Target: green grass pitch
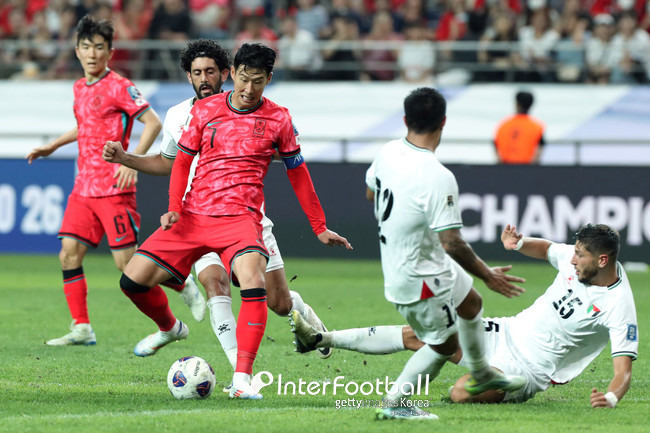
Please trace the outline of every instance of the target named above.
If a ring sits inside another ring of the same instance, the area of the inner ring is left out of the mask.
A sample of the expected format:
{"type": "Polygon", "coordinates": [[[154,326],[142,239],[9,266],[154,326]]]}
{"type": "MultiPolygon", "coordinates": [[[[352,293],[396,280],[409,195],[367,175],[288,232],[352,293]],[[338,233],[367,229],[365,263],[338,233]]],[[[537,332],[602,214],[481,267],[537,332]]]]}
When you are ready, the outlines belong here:
{"type": "MultiPolygon", "coordinates": [[[[45,347],[43,341],[65,334],[70,321],[62,290],[60,269],[55,255],[29,256],[0,255],[0,316],[3,320],[0,335],[0,432],[332,432],[434,431],[439,432],[647,432],[650,396],[648,352],[650,344],[643,331],[650,327],[650,286],[647,273],[629,273],[635,296],[641,339],[639,359],[633,365],[633,381],[630,391],[615,410],[593,410],[588,403],[592,386],[604,390],[613,374],[608,347],[582,375],[568,385],[554,387],[522,405],[453,405],[443,401],[447,389],[465,369],[449,364],[430,386],[428,401],[440,420],[432,422],[375,421],[373,409],[336,408],[336,400],[347,395],[293,395],[278,395],[275,383],[263,389],[263,401],[231,401],[219,389],[230,380],[231,370],[212,331],[208,318],[197,324],[177,294],[167,291],[173,311],[190,326],[189,340],[169,345],[153,357],[139,358],[133,355],[134,344],[156,328],[118,289],[119,274],[109,255],[88,255],[84,267],[89,286],[89,309],[98,344],[90,347],[45,347]],[[216,371],[218,389],[205,401],[176,401],[166,388],[166,374],[174,359],[190,355],[200,356],[209,361],[216,371]]],[[[285,259],[287,276],[299,275],[290,288],[299,291],[331,329],[404,323],[400,316],[383,297],[381,268],[378,261],[285,259]]],[[[316,354],[295,354],[287,319],[269,313],[268,327],[255,366],[256,371],[266,370],[286,381],[321,381],[341,376],[358,383],[388,376],[394,380],[410,355],[406,352],[385,356],[372,356],[337,350],[329,360],[320,360],[316,354]]],[[[531,304],[556,275],[550,264],[515,264],[515,273],[527,278],[527,293],[512,301],[488,291],[481,283],[476,285],[484,298],[485,316],[510,315],[531,304]]],[[[379,395],[368,395],[365,400],[379,400],[379,395]]],[[[240,305],[235,295],[234,308],[240,305]]]]}

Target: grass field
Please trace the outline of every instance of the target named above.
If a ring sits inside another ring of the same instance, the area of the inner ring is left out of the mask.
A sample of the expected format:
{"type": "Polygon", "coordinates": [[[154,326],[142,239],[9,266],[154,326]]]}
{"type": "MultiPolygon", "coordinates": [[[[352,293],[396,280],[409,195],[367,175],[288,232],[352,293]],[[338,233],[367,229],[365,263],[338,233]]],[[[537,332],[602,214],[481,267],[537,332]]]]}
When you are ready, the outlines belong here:
{"type": "MultiPolygon", "coordinates": [[[[650,327],[650,284],[646,273],[630,273],[641,332],[640,359],[633,364],[633,387],[615,410],[593,410],[588,403],[592,386],[604,390],[613,375],[608,347],[573,383],[549,389],[523,405],[452,405],[443,400],[446,390],[464,370],[448,364],[429,388],[430,410],[440,416],[440,421],[417,423],[375,421],[373,409],[334,408],[337,397],[328,390],[327,395],[278,395],[276,386],[265,387],[263,401],[233,401],[219,390],[203,401],[176,401],[166,388],[166,372],[175,359],[193,354],[207,359],[215,369],[219,386],[228,383],[232,375],[207,318],[196,324],[178,295],[167,291],[173,311],[191,327],[188,340],[170,345],[151,358],[134,357],[132,348],[139,339],[155,330],[155,326],[130,303],[117,286],[119,274],[108,255],[88,255],[84,267],[90,288],[89,309],[98,344],[90,347],[47,347],[42,342],[66,333],[70,318],[62,293],[61,274],[56,256],[0,256],[0,309],[3,329],[0,335],[0,432],[330,432],[434,431],[439,432],[648,432],[650,398],[648,341],[642,331],[650,327]]],[[[380,263],[373,261],[306,260],[289,258],[285,259],[287,276],[299,275],[290,286],[315,308],[330,329],[404,323],[395,309],[383,299],[380,263]]],[[[361,382],[397,376],[410,353],[405,352],[387,356],[372,356],[337,350],[329,360],[320,360],[315,354],[301,355],[294,352],[287,319],[271,314],[254,370],[266,370],[286,381],[319,381],[345,375],[345,381],[361,382]]],[[[531,304],[556,275],[548,264],[516,264],[516,273],[527,278],[527,294],[511,301],[477,286],[484,298],[486,316],[510,315],[531,304]]],[[[378,395],[364,398],[378,400],[378,395]]]]}

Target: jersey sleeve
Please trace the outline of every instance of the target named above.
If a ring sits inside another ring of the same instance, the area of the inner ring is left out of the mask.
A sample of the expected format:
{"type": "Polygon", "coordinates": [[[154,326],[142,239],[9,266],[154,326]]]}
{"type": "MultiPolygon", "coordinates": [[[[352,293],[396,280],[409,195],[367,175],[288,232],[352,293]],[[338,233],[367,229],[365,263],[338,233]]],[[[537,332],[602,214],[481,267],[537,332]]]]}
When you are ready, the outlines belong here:
{"type": "Polygon", "coordinates": [[[163,132],[162,139],[160,147],[160,152],[163,157],[170,159],[175,159],[177,152],[177,137],[175,137],[174,128],[178,128],[173,118],[172,110],[168,110],[166,114],[165,119],[163,125],[163,132]]]}
{"type": "Polygon", "coordinates": [[[574,246],[561,243],[551,243],[551,245],[549,246],[547,254],[549,263],[556,269],[560,270],[560,264],[563,263],[570,262],[572,256],[574,252],[574,246]]]}
{"type": "Polygon", "coordinates": [[[190,112],[186,121],[186,125],[177,145],[178,149],[179,150],[193,157],[197,155],[199,152],[203,130],[204,126],[196,103],[190,112]]]}
{"type": "Polygon", "coordinates": [[[276,139],[276,145],[280,156],[287,169],[295,168],[304,163],[304,159],[302,156],[299,141],[299,133],[292,121],[291,117],[287,111],[286,116],[281,122],[276,139]]]}
{"type": "Polygon", "coordinates": [[[376,159],[375,159],[367,170],[366,173],[365,180],[367,187],[376,193],[377,186],[376,183],[376,159]]]}
{"type": "Polygon", "coordinates": [[[448,171],[444,176],[437,178],[435,182],[431,182],[428,187],[428,192],[423,201],[424,211],[428,222],[429,228],[435,231],[441,231],[449,229],[462,227],[462,221],[461,212],[459,206],[459,195],[458,186],[454,176],[448,171]]]}
{"type": "Polygon", "coordinates": [[[624,297],[615,303],[616,307],[608,317],[606,321],[609,331],[609,336],[611,344],[611,351],[612,357],[623,356],[629,356],[633,359],[637,359],[638,349],[638,327],[634,302],[630,290],[624,293],[624,297]]]}
{"type": "Polygon", "coordinates": [[[117,96],[115,105],[127,114],[130,118],[137,118],[151,107],[148,101],[143,97],[141,93],[133,83],[127,80],[125,80],[117,96]]]}

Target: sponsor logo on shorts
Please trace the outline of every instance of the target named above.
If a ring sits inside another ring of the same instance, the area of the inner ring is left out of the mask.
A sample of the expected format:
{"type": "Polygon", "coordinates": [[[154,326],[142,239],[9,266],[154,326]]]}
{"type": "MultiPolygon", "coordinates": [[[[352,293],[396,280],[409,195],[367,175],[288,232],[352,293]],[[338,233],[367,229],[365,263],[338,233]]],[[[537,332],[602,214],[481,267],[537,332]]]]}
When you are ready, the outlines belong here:
{"type": "Polygon", "coordinates": [[[115,238],[115,242],[119,242],[125,239],[127,235],[123,235],[125,236],[117,237],[115,238]]]}

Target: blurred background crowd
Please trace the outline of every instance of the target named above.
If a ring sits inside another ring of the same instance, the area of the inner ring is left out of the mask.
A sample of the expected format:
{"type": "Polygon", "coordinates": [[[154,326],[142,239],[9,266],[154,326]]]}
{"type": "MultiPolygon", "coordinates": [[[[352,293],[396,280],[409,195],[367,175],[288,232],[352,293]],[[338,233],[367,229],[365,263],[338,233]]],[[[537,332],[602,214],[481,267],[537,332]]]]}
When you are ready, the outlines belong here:
{"type": "Polygon", "coordinates": [[[188,40],[200,37],[216,39],[233,52],[242,42],[261,41],[275,48],[279,54],[275,78],[283,80],[342,80],[430,82],[443,75],[457,75],[467,82],[544,82],[633,84],[648,82],[650,68],[650,0],[262,0],[0,0],[0,78],[29,79],[79,78],[80,68],[74,54],[74,35],[76,22],[87,13],[113,21],[116,29],[116,40],[112,68],[133,79],[179,80],[184,78],[178,63],[178,54],[188,40]]]}

